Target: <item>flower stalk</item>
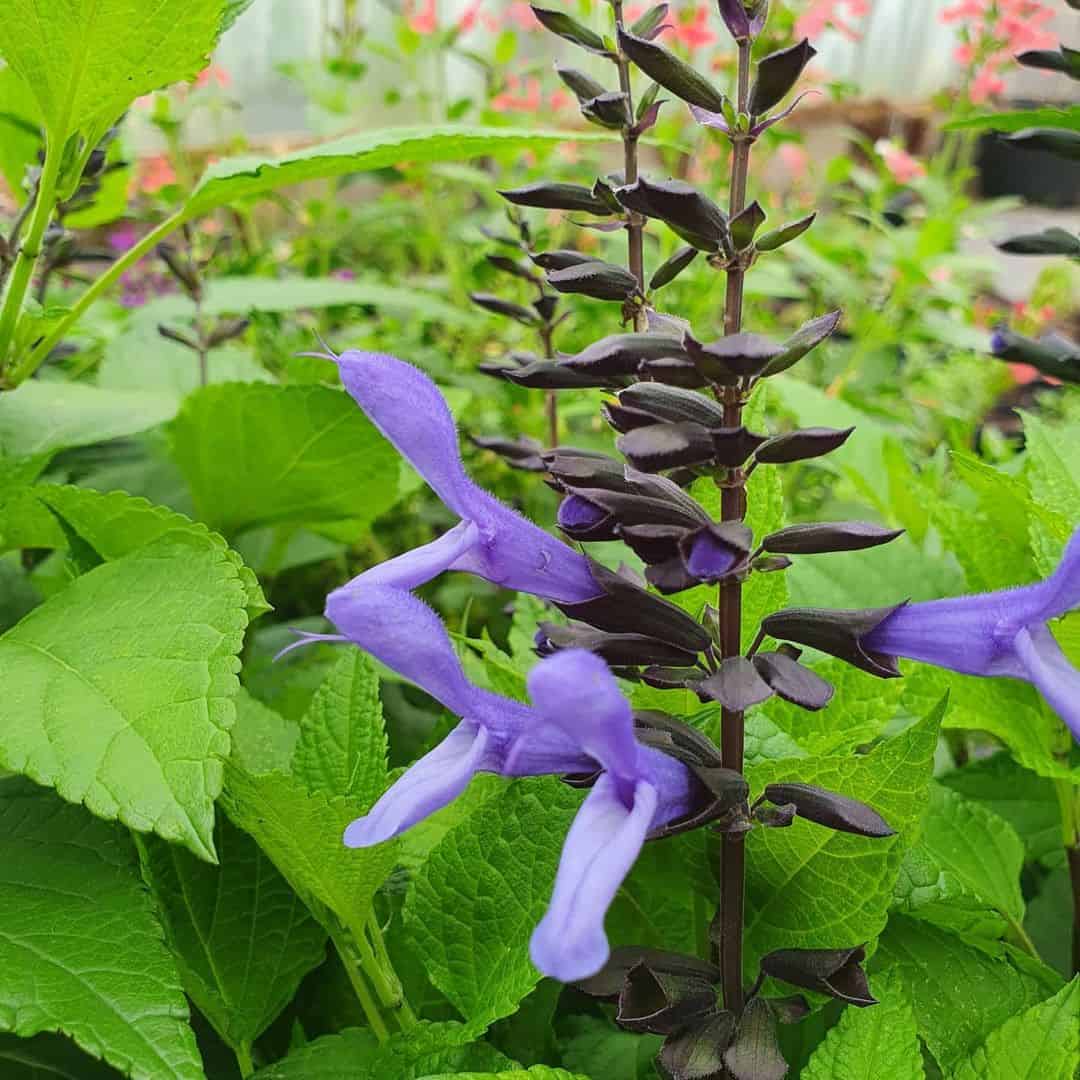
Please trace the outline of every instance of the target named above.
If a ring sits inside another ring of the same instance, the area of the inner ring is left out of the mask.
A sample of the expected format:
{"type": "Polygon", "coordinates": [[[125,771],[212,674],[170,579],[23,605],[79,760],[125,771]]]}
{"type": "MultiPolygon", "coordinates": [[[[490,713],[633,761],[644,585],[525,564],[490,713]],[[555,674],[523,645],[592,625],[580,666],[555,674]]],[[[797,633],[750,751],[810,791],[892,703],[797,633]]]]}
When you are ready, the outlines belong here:
{"type": "MultiPolygon", "coordinates": [[[[625,99],[627,122],[622,131],[624,154],[624,181],[627,186],[634,184],[638,178],[638,135],[633,124],[634,106],[630,74],[630,63],[625,53],[620,48],[616,60],[620,90],[625,99]]],[[[644,217],[631,211],[627,225],[628,267],[636,279],[641,290],[645,288],[643,243],[644,231],[644,217]]],[[[625,30],[623,3],[619,0],[612,5],[617,31],[625,30]]],[[[644,312],[638,312],[635,316],[635,330],[644,330],[644,312]]]]}

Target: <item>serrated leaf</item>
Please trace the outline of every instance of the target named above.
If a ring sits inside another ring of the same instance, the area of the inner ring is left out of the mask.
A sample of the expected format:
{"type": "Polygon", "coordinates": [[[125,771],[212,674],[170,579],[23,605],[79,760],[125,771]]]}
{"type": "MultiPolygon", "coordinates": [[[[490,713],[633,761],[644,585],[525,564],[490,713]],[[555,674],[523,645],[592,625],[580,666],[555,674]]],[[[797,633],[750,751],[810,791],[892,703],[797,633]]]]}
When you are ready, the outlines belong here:
{"type": "MultiPolygon", "coordinates": [[[[475,157],[549,147],[565,142],[565,131],[526,130],[510,128],[455,126],[435,127],[420,125],[370,131],[333,140],[279,157],[246,156],[219,159],[206,170],[181,212],[183,220],[192,220],[217,207],[290,184],[409,164],[416,165],[446,161],[461,162],[475,157]]],[[[575,141],[611,142],[613,136],[601,133],[576,132],[575,141]]]]}
{"type": "Polygon", "coordinates": [[[254,1074],[255,1080],[419,1080],[449,1069],[502,1069],[511,1064],[505,1056],[487,1043],[470,1043],[470,1035],[462,1025],[454,1023],[432,1023],[421,1021],[416,1027],[391,1037],[388,1041],[380,1045],[368,1030],[348,1029],[338,1034],[323,1036],[254,1074]]]}
{"type": "Polygon", "coordinates": [[[1039,572],[1045,576],[1053,572],[1061,552],[1080,519],[1080,462],[1077,454],[1068,452],[1066,448],[1074,445],[1080,433],[1080,425],[1052,428],[1040,418],[1030,413],[1024,413],[1026,456],[1026,472],[1034,503],[1052,516],[1053,526],[1046,531],[1047,517],[1039,523],[1032,522],[1032,536],[1039,572]]]}
{"type": "Polygon", "coordinates": [[[221,866],[215,867],[198,860],[179,847],[151,837],[139,845],[144,876],[154,893],[186,992],[229,1047],[247,1049],[290,1001],[302,978],[325,958],[326,934],[251,837],[220,816],[214,835],[221,866]]]}
{"type": "Polygon", "coordinates": [[[1023,843],[1009,824],[990,810],[932,782],[918,842],[906,853],[894,891],[896,910],[963,934],[997,938],[1010,926],[1017,932],[1024,921],[1024,904],[1019,878],[1024,859],[1023,843]]]}
{"type": "Polygon", "coordinates": [[[953,1075],[953,1080],[1073,1080],[1080,1068],[1080,975],[1053,997],[1014,1016],[990,1034],[983,1045],[977,1048],[968,1060],[961,1062],[953,1075]]]}
{"type": "Polygon", "coordinates": [[[263,703],[242,687],[236,698],[236,721],[232,731],[232,744],[231,759],[244,771],[254,775],[273,772],[290,772],[295,748],[300,736],[299,725],[263,703]]]}
{"type": "Polygon", "coordinates": [[[872,991],[880,1004],[870,1008],[846,1008],[836,1026],[830,1029],[824,1040],[815,1050],[800,1075],[803,1080],[923,1080],[925,1075],[912,1008],[905,989],[898,978],[886,974],[872,979],[872,991]]]}
{"type": "Polygon", "coordinates": [[[976,1050],[982,1041],[1010,1016],[1040,1002],[1060,989],[1062,980],[1047,968],[1008,948],[986,945],[978,948],[965,944],[961,939],[931,924],[901,916],[893,916],[873,958],[875,971],[894,967],[910,995],[919,1033],[940,1066],[948,1073],[976,1050]]]}
{"type": "Polygon", "coordinates": [[[174,82],[194,78],[207,63],[220,29],[224,0],[165,0],[150,7],[134,0],[7,0],[0,30],[0,54],[31,88],[58,151],[71,133],[94,128],[100,132],[109,126],[137,97],[174,82]]]}
{"type": "Polygon", "coordinates": [[[186,400],[172,427],[174,456],[189,485],[200,517],[227,534],[256,525],[279,522],[316,523],[351,521],[362,527],[394,504],[399,495],[399,456],[345,393],[317,385],[222,384],[201,389],[186,400]]]}
{"type": "Polygon", "coordinates": [[[792,781],[814,784],[861,801],[876,809],[899,836],[873,839],[836,832],[799,819],[787,829],[756,829],[747,838],[747,971],[756,974],[759,957],[780,948],[834,948],[869,941],[884,929],[893,885],[906,846],[914,837],[925,801],[939,729],[940,709],[863,757],[822,757],[763,763],[746,770],[754,796],[768,784],[792,781]]]}
{"type": "Polygon", "coordinates": [[[528,957],[529,938],[547,906],[564,837],[582,797],[551,778],[520,780],[455,827],[435,847],[413,881],[405,902],[404,919],[415,952],[424,957],[429,977],[465,1017],[470,1031],[479,1033],[495,1020],[511,1014],[541,978],[528,957]]]}
{"type": "Polygon", "coordinates": [[[359,650],[350,649],[340,660],[317,691],[300,724],[300,735],[293,759],[291,773],[311,790],[331,795],[352,796],[366,802],[374,802],[385,788],[387,744],[379,695],[379,679],[373,660],[359,650]]]}
{"type": "Polygon", "coordinates": [[[181,529],[81,576],[0,637],[0,666],[5,672],[5,692],[0,705],[0,765],[54,787],[66,800],[84,803],[93,813],[186,845],[199,857],[212,859],[213,803],[222,786],[222,760],[229,752],[239,651],[247,621],[247,595],[236,566],[225,549],[181,529]]]}
{"type": "Polygon", "coordinates": [[[231,761],[226,766],[226,785],[221,799],[226,812],[235,824],[250,834],[327,930],[334,928],[324,912],[328,909],[353,934],[362,934],[374,895],[394,867],[397,845],[392,841],[369,849],[350,850],[341,841],[347,824],[368,810],[371,802],[347,796],[331,797],[323,793],[310,794],[298,778],[279,772],[251,775],[231,761]]]}
{"type": "Polygon", "coordinates": [[[17,777],[0,782],[0,906],[5,916],[0,942],[0,1028],[26,1038],[47,1031],[65,1031],[91,1056],[103,1058],[136,1080],[202,1080],[203,1072],[180,983],[149,897],[139,877],[134,851],[125,833],[56,798],[55,794],[17,777]]]}

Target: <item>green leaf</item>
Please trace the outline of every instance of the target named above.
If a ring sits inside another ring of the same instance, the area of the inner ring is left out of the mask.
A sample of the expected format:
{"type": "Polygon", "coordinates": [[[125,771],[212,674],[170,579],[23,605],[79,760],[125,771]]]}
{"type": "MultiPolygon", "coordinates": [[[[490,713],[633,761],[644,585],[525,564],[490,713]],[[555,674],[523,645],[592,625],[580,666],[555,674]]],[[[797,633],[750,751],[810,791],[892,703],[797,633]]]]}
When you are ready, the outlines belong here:
{"type": "Polygon", "coordinates": [[[1023,842],[1009,824],[991,811],[934,782],[929,787],[927,807],[918,842],[906,853],[894,891],[896,909],[961,934],[999,938],[1008,925],[1019,930],[1024,921],[1024,904],[1019,879],[1024,860],[1023,842]]]}
{"type": "Polygon", "coordinates": [[[8,183],[9,191],[19,204],[24,203],[27,196],[23,183],[27,167],[35,164],[41,144],[40,120],[36,103],[28,86],[12,68],[1,68],[0,73],[0,171],[8,183]]]}
{"type": "Polygon", "coordinates": [[[186,845],[199,857],[212,859],[213,803],[222,786],[222,760],[229,752],[239,651],[247,621],[247,596],[237,566],[226,550],[187,530],[169,533],[142,548],[84,574],[0,637],[0,666],[5,672],[5,692],[0,705],[0,765],[54,787],[66,800],[84,803],[93,813],[186,845]]]}
{"type": "Polygon", "coordinates": [[[465,1017],[470,1031],[478,1034],[497,1019],[511,1014],[541,978],[528,956],[529,937],[546,909],[563,840],[581,796],[550,778],[519,780],[456,827],[435,847],[413,881],[405,902],[404,919],[415,952],[424,958],[429,977],[465,1017]]]}
{"type": "Polygon", "coordinates": [[[73,1041],[62,1036],[43,1033],[27,1039],[0,1033],[0,1067],[6,1080],[118,1080],[122,1075],[108,1065],[82,1052],[73,1041]]]}
{"type": "Polygon", "coordinates": [[[1016,830],[1025,846],[1028,860],[1042,860],[1062,850],[1061,810],[1054,784],[1049,780],[1021,767],[1006,753],[997,753],[990,757],[973,761],[962,768],[939,777],[942,784],[969,799],[975,799],[986,809],[1003,818],[1016,830]]]}
{"type": "Polygon", "coordinates": [[[588,1078],[573,1074],[562,1069],[541,1065],[535,1065],[523,1070],[503,1071],[496,1073],[465,1072],[443,1073],[426,1077],[423,1080],[526,1080],[530,1078],[534,1080],[588,1080],[588,1078]]]}
{"type": "Polygon", "coordinates": [[[387,776],[387,743],[379,694],[379,678],[373,661],[358,649],[349,649],[316,692],[300,725],[300,735],[293,758],[292,773],[311,790],[331,795],[352,796],[373,803],[385,788],[387,776]]]}
{"type": "Polygon", "coordinates": [[[362,527],[393,505],[399,495],[400,458],[345,393],[317,385],[226,384],[204,388],[187,398],[171,429],[175,459],[187,479],[200,517],[228,535],[251,526],[278,522],[317,523],[348,521],[362,527]]]}
{"type": "Polygon", "coordinates": [[[341,841],[346,826],[369,808],[370,803],[351,797],[310,794],[298,779],[280,771],[252,776],[231,760],[226,766],[226,785],[221,802],[232,821],[251,835],[328,931],[336,929],[326,915],[327,908],[354,934],[362,933],[374,895],[395,865],[396,844],[392,841],[370,849],[348,850],[341,841]]]}
{"type": "Polygon", "coordinates": [[[753,795],[769,784],[795,781],[818,785],[874,806],[899,836],[873,839],[837,832],[799,818],[787,829],[755,829],[747,839],[747,877],[746,970],[750,979],[756,976],[759,957],[779,948],[832,948],[854,946],[876,937],[885,926],[889,901],[905,847],[916,834],[934,759],[941,708],[865,756],[808,758],[763,763],[746,770],[753,795]]]}
{"type": "MultiPolygon", "coordinates": [[[[747,511],[746,523],[752,530],[757,541],[783,526],[785,519],[785,506],[781,470],[767,467],[755,470],[747,484],[747,511]]],[[[788,571],[766,573],[754,572],[743,588],[742,615],[742,636],[743,650],[748,649],[757,632],[761,621],[765,616],[786,606],[789,598],[788,571]]]]}
{"type": "Polygon", "coordinates": [[[899,916],[893,916],[874,956],[874,970],[895,967],[910,995],[920,1035],[941,1067],[948,1072],[973,1053],[980,1043],[1009,1017],[1059,991],[1062,982],[1053,972],[1008,948],[983,943],[979,948],[967,945],[957,937],[928,923],[899,916]]]}
{"type": "Polygon", "coordinates": [[[71,133],[93,129],[101,134],[137,97],[174,82],[193,78],[207,63],[219,31],[224,0],[166,0],[148,7],[139,0],[68,0],[60,5],[53,0],[7,0],[0,30],[0,53],[31,88],[57,152],[71,133]]]}
{"type": "Polygon", "coordinates": [[[368,1030],[348,1029],[338,1034],[324,1036],[291,1053],[283,1060],[258,1071],[254,1080],[419,1080],[448,1070],[499,1069],[509,1067],[512,1063],[492,1046],[484,1043],[471,1043],[468,1031],[458,1023],[430,1023],[422,1021],[417,1027],[393,1036],[381,1046],[368,1030]]]}
{"type": "Polygon", "coordinates": [[[150,899],[140,879],[132,846],[124,833],[20,778],[0,781],[0,908],[5,914],[0,939],[0,1028],[26,1038],[47,1031],[64,1031],[89,1054],[104,1059],[137,1080],[202,1080],[203,1073],[193,1034],[187,1024],[187,1006],[150,899]]]}
{"type": "Polygon", "coordinates": [[[953,1080],[1073,1080],[1080,1066],[1080,975],[1052,997],[1012,1017],[991,1033],[969,1059],[961,1063],[953,1074],[953,1080]]]}
{"type": "Polygon", "coordinates": [[[223,33],[232,27],[236,21],[252,4],[255,0],[225,0],[224,9],[222,16],[220,28],[220,33],[223,33]]]}
{"type": "Polygon", "coordinates": [[[1062,550],[1073,532],[1080,517],[1080,455],[1066,451],[1066,447],[1075,446],[1080,433],[1080,424],[1052,428],[1034,414],[1023,413],[1026,445],[1026,474],[1030,483],[1032,500],[1045,512],[1040,522],[1032,522],[1032,540],[1040,573],[1046,577],[1055,569],[1062,550]]]}
{"type": "Polygon", "coordinates": [[[139,845],[143,872],[154,893],[186,992],[225,1042],[234,1049],[247,1048],[278,1015],[294,994],[302,978],[325,959],[326,934],[252,839],[221,816],[214,835],[221,866],[209,866],[178,847],[152,837],[139,845]]]}
{"type": "Polygon", "coordinates": [[[846,1007],[837,1025],[829,1030],[824,1040],[813,1053],[806,1067],[800,1074],[802,1080],[924,1080],[924,1072],[913,1011],[904,986],[897,977],[886,974],[872,979],[872,991],[880,1004],[870,1008],[846,1007]]]}
{"type": "Polygon", "coordinates": [[[951,121],[945,125],[944,130],[992,130],[1006,132],[1015,132],[1034,127],[1058,127],[1080,132],[1080,106],[1073,106],[1067,109],[1049,107],[1009,112],[990,113],[951,121]]]}
{"type": "Polygon", "coordinates": [[[170,395],[151,392],[100,389],[83,383],[31,380],[0,396],[0,453],[12,457],[29,457],[39,454],[48,454],[66,448],[90,445],[136,434],[168,421],[175,414],[175,403],[170,395]]]}
{"type": "MultiPolygon", "coordinates": [[[[182,210],[183,220],[190,220],[246,196],[257,195],[289,184],[399,166],[449,161],[458,162],[502,152],[517,153],[527,149],[553,148],[567,140],[566,132],[489,127],[449,126],[415,126],[374,130],[330,141],[276,158],[252,156],[220,159],[207,169],[182,210]]],[[[610,134],[580,132],[573,135],[576,142],[612,142],[610,134]]]]}
{"type": "Polygon", "coordinates": [[[564,1064],[573,1071],[604,1080],[654,1080],[657,1075],[652,1063],[662,1044],[662,1039],[649,1035],[640,1035],[618,1029],[605,1019],[593,1016],[575,1015],[566,1020],[565,1025],[568,1035],[562,1042],[562,1059],[564,1064]]]}

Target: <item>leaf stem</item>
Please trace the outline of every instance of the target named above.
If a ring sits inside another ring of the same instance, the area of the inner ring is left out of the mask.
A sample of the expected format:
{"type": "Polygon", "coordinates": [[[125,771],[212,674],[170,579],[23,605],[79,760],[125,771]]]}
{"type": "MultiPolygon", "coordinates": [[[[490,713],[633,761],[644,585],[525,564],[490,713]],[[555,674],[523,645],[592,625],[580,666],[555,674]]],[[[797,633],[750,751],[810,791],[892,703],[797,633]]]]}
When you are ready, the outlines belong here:
{"type": "Polygon", "coordinates": [[[6,367],[12,352],[12,346],[25,297],[37,259],[41,252],[43,239],[55,208],[56,190],[63,154],[63,147],[55,145],[55,139],[47,138],[43,169],[38,185],[32,214],[25,238],[19,245],[13,266],[7,281],[0,313],[0,368],[6,367]]]}
{"type": "Polygon", "coordinates": [[[349,934],[342,928],[336,926],[330,930],[331,939],[341,959],[347,975],[371,1029],[380,1043],[386,1042],[389,1037],[389,1031],[382,1017],[372,992],[364,978],[363,965],[349,934]]]}
{"type": "Polygon", "coordinates": [[[360,948],[365,961],[365,968],[383,1007],[392,1010],[401,1028],[406,1031],[416,1025],[418,1019],[406,999],[402,985],[393,967],[391,959],[386,949],[380,926],[372,906],[366,922],[366,934],[360,936],[360,948]]]}
{"type": "Polygon", "coordinates": [[[252,1051],[251,1044],[246,1041],[242,1041],[234,1047],[234,1051],[239,1069],[242,1078],[250,1077],[254,1073],[255,1068],[252,1056],[252,1051]]]}

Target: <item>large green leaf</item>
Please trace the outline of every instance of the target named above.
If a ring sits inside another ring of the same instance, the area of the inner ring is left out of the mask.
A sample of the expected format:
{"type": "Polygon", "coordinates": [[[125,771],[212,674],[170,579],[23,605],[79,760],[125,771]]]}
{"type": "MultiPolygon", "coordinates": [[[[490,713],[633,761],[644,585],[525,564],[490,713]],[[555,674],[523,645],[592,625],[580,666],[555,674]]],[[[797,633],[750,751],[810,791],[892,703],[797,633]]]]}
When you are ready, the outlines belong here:
{"type": "Polygon", "coordinates": [[[220,815],[214,835],[220,862],[218,868],[196,859],[185,850],[152,837],[139,845],[143,871],[156,897],[185,990],[229,1046],[250,1051],[251,1044],[290,1001],[302,978],[325,958],[326,933],[253,840],[220,815]]]}
{"type": "Polygon", "coordinates": [[[1006,947],[994,948],[986,943],[977,948],[964,943],[961,939],[928,923],[893,915],[874,958],[875,970],[895,966],[911,997],[920,1035],[941,1067],[947,1072],[973,1053],[982,1041],[1008,1018],[1060,990],[1061,980],[1053,972],[1006,947]]]}
{"type": "Polygon", "coordinates": [[[1080,455],[1065,448],[1075,446],[1080,433],[1080,423],[1053,429],[1036,415],[1024,413],[1024,427],[1027,451],[1026,460],[1026,473],[1031,489],[1032,500],[1042,511],[1039,520],[1031,522],[1031,537],[1037,565],[1041,574],[1046,577],[1054,571],[1062,550],[1080,521],[1080,455]]]}
{"type": "Polygon", "coordinates": [[[495,1020],[511,1014],[541,978],[527,954],[530,935],[546,909],[564,837],[581,796],[549,778],[518,781],[454,828],[435,847],[413,881],[405,903],[404,918],[415,952],[424,958],[428,976],[465,1017],[470,1030],[478,1034],[495,1020]]]}
{"type": "Polygon", "coordinates": [[[535,1065],[525,1070],[503,1071],[496,1073],[465,1072],[443,1073],[427,1076],[423,1080],[529,1080],[585,1080],[589,1079],[560,1069],[542,1065],[535,1065]]]}
{"type": "Polygon", "coordinates": [[[1053,997],[1012,1017],[991,1033],[969,1059],[961,1063],[953,1075],[953,1080],[1074,1080],[1080,1068],[1080,975],[1053,997]]]}
{"type": "Polygon", "coordinates": [[[292,773],[311,790],[331,795],[353,796],[370,802],[376,800],[387,784],[387,743],[379,695],[379,678],[373,661],[358,649],[348,649],[318,689],[302,721],[292,764],[292,773]]]}
{"type": "Polygon", "coordinates": [[[225,548],[189,530],[178,530],[81,576],[0,637],[0,666],[6,675],[0,709],[0,765],[55,787],[64,798],[85,804],[93,813],[186,845],[200,857],[212,859],[213,803],[222,785],[222,759],[228,755],[239,651],[247,621],[247,594],[236,563],[225,548]]]}
{"type": "Polygon", "coordinates": [[[913,1011],[904,986],[898,978],[887,974],[873,978],[872,991],[880,1003],[870,1008],[846,1007],[837,1025],[831,1029],[812,1055],[806,1067],[800,1074],[801,1080],[923,1080],[924,1072],[913,1011]]]}
{"type": "Polygon", "coordinates": [[[801,819],[786,829],[756,829],[747,838],[747,973],[753,979],[761,955],[779,948],[835,948],[859,945],[877,936],[885,926],[893,885],[906,844],[914,838],[925,802],[941,716],[939,709],[865,756],[793,759],[762,763],[747,770],[753,795],[769,784],[794,781],[818,785],[870,804],[882,814],[899,836],[875,840],[834,831],[801,819]]]}
{"type": "Polygon", "coordinates": [[[64,1031],[92,1056],[102,1057],[137,1080],[202,1080],[203,1073],[180,984],[126,834],[22,779],[0,781],[0,908],[3,912],[3,931],[0,935],[0,1029],[27,1037],[46,1031],[64,1031]]]}
{"type": "Polygon", "coordinates": [[[10,193],[20,204],[27,198],[23,183],[27,167],[35,163],[41,144],[40,121],[37,107],[31,91],[15,71],[10,68],[0,68],[0,171],[7,181],[10,193]]]}
{"type": "Polygon", "coordinates": [[[194,77],[206,64],[219,32],[224,0],[164,0],[148,5],[140,0],[6,0],[3,19],[0,23],[0,54],[30,87],[58,152],[69,134],[91,128],[102,131],[139,96],[170,83],[194,77]]]}
{"type": "Polygon", "coordinates": [[[1080,130],[1080,105],[1065,109],[1052,107],[985,114],[951,121],[945,125],[945,130],[990,130],[1006,132],[1014,132],[1033,127],[1057,127],[1073,130],[1080,130]]]}
{"type": "Polygon", "coordinates": [[[29,457],[68,448],[93,444],[136,434],[169,420],[175,413],[175,403],[171,395],[147,391],[129,391],[102,389],[82,383],[33,380],[24,383],[17,389],[0,395],[0,453],[12,457],[29,457]]]}
{"type": "Polygon", "coordinates": [[[228,535],[247,527],[279,522],[320,523],[347,521],[366,524],[393,505],[399,495],[400,458],[345,393],[317,385],[224,384],[205,388],[188,397],[172,428],[175,458],[190,486],[199,516],[228,535]]]}
{"type": "Polygon", "coordinates": [[[577,1014],[565,1018],[559,1027],[564,1036],[560,1041],[563,1063],[570,1069],[590,1077],[606,1080],[656,1080],[654,1060],[662,1044],[662,1038],[650,1035],[642,1035],[619,1029],[609,1020],[598,1016],[577,1014]]]}
{"type": "Polygon", "coordinates": [[[324,1036],[293,1052],[283,1060],[258,1071],[255,1075],[256,1080],[418,1080],[450,1070],[501,1069],[511,1066],[509,1059],[487,1043],[470,1043],[470,1033],[460,1024],[421,1022],[417,1027],[393,1036],[381,1046],[368,1030],[348,1029],[338,1034],[324,1036]]]}
{"type": "Polygon", "coordinates": [[[298,779],[281,771],[252,776],[231,760],[226,767],[226,786],[221,800],[230,818],[252,836],[328,930],[336,929],[333,920],[327,919],[327,910],[355,934],[362,934],[374,895],[395,865],[396,843],[392,841],[370,849],[350,850],[341,841],[346,826],[369,808],[370,802],[348,797],[309,793],[298,779]]]}
{"type": "Polygon", "coordinates": [[[123,1075],[107,1064],[91,1057],[79,1049],[73,1041],[62,1036],[43,1033],[30,1038],[21,1038],[7,1034],[0,1034],[0,1067],[5,1080],[116,1080],[123,1075]]]}
{"type": "Polygon", "coordinates": [[[919,840],[906,854],[895,887],[895,904],[898,910],[963,934],[1000,937],[1007,926],[1018,932],[1024,921],[1024,903],[1019,879],[1024,860],[1023,842],[1009,824],[990,810],[938,784],[931,783],[919,840]]]}
{"type": "MultiPolygon", "coordinates": [[[[181,212],[186,219],[198,217],[215,208],[289,184],[409,164],[414,165],[447,161],[461,161],[502,152],[510,153],[555,146],[568,140],[566,131],[525,130],[510,128],[455,126],[416,126],[375,130],[334,140],[276,158],[252,156],[220,159],[207,169],[181,212]]],[[[574,142],[611,142],[610,134],[574,132],[574,142]]]]}

